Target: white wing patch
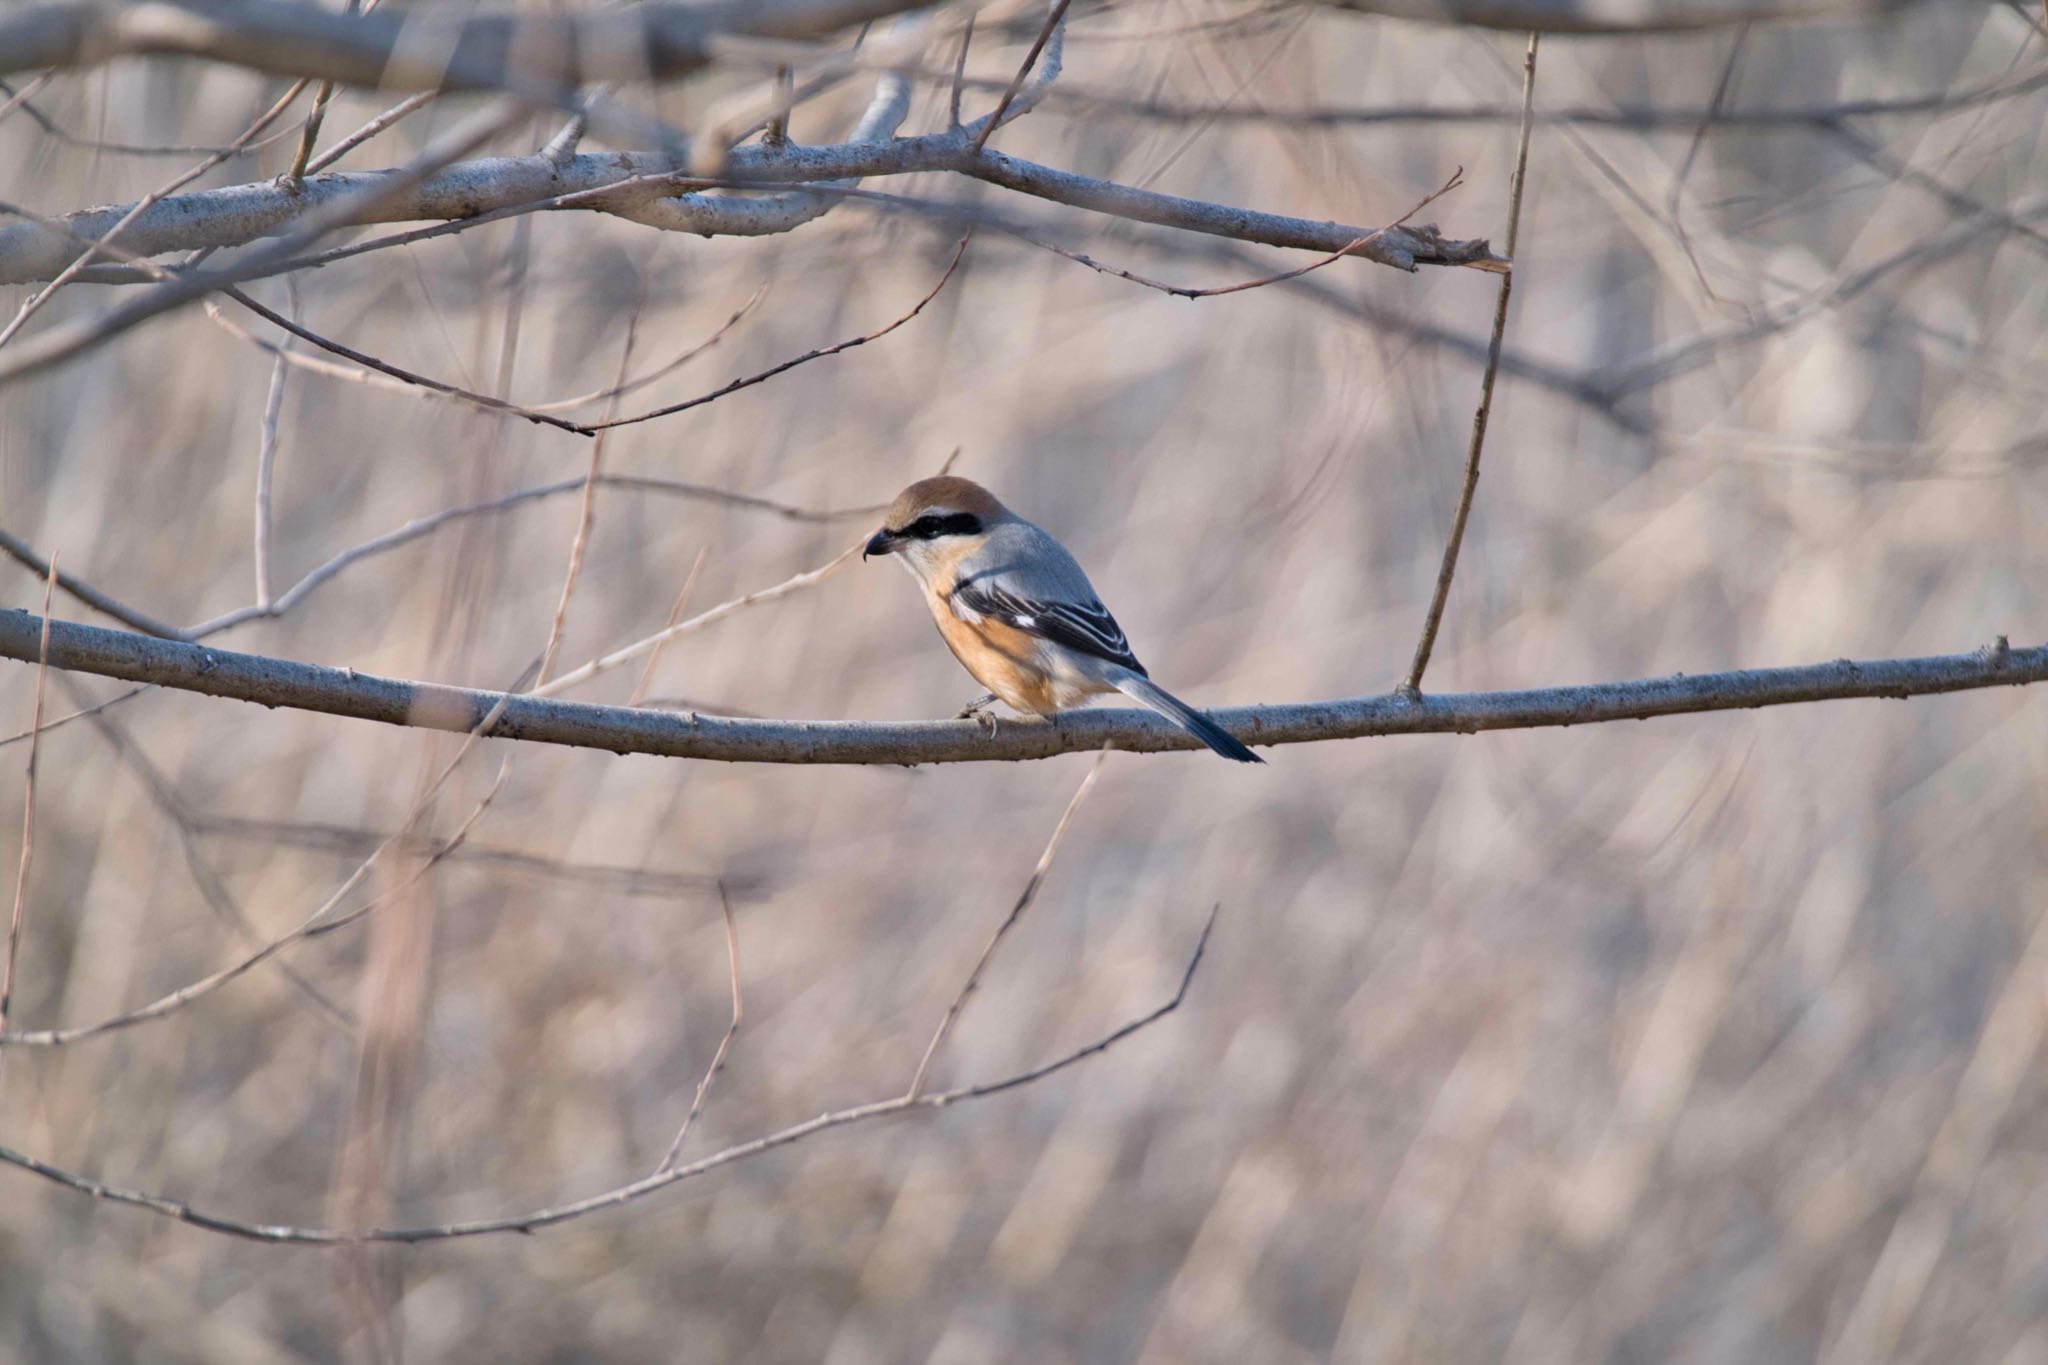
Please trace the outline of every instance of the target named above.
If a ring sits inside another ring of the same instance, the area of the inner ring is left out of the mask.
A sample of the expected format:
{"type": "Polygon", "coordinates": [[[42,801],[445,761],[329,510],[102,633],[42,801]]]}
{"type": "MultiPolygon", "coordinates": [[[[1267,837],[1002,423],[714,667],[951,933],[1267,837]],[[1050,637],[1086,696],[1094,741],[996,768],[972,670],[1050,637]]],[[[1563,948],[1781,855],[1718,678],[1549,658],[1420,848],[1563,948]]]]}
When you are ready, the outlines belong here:
{"type": "Polygon", "coordinates": [[[1132,653],[1123,632],[1106,608],[1097,600],[1080,603],[1031,600],[989,583],[971,583],[955,588],[951,598],[955,605],[977,616],[995,616],[1047,640],[1125,666],[1142,675],[1145,671],[1132,653]]]}

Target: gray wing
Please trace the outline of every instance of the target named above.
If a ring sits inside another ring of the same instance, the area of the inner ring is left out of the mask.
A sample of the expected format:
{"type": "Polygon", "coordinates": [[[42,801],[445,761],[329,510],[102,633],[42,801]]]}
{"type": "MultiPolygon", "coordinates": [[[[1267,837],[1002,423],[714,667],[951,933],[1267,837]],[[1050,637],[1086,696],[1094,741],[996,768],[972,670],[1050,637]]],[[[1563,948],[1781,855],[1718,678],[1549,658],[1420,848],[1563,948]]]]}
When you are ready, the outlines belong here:
{"type": "Polygon", "coordinates": [[[962,563],[951,597],[965,608],[1083,654],[1100,658],[1146,677],[1146,670],[1134,655],[1121,627],[1096,595],[1083,570],[1057,541],[1034,525],[1020,520],[995,527],[982,549],[962,563]]]}

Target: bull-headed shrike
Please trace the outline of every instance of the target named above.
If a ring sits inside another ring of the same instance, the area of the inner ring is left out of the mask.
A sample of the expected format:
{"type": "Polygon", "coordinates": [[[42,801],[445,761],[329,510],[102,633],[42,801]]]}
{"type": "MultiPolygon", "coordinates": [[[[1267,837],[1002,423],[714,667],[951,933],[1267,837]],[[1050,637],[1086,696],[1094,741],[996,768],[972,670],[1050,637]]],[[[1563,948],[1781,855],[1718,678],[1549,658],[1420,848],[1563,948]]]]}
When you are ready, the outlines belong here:
{"type": "Polygon", "coordinates": [[[1263,760],[1213,720],[1154,684],[1073,556],[1050,534],[1012,512],[982,486],[964,478],[943,476],[915,482],[898,495],[862,555],[894,555],[919,582],[941,636],[959,662],[992,695],[1019,711],[1046,717],[1100,694],[1119,691],[1167,718],[1224,757],[1251,764],[1263,760]]]}

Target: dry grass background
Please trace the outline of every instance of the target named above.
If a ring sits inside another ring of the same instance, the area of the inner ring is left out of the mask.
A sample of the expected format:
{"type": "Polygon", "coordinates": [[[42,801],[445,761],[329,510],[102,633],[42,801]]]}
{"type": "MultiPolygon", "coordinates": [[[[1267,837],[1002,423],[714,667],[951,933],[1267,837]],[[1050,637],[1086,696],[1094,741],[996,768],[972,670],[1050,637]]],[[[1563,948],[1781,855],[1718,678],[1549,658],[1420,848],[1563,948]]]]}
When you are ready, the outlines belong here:
{"type": "MultiPolygon", "coordinates": [[[[943,1082],[995,1075],[1077,1044],[1167,995],[1210,905],[1222,916],[1187,1007],[1101,1059],[1009,1097],[821,1137],[544,1234],[351,1254],[251,1245],[0,1175],[0,1359],[1088,1361],[2048,1360],[2048,1104],[2038,1051],[2048,1019],[2048,701],[2007,691],[1531,733],[1296,746],[1249,772],[1203,754],[1110,758],[1043,891],[939,1065],[943,1082]]],[[[0,1055],[0,1140],[67,1166],[265,1222],[429,1223],[552,1204],[653,1167],[728,1021],[718,877],[734,891],[748,1016],[691,1152],[897,1090],[1090,760],[901,770],[737,767],[484,744],[427,821],[451,832],[509,759],[511,775],[460,851],[359,927],[301,947],[289,961],[357,1020],[351,1036],[269,968],[165,1020],[83,1044],[0,1055]]],[[[1074,547],[1158,679],[1202,704],[1381,691],[1405,672],[1455,495],[1478,370],[1411,327],[1484,340],[1494,281],[1346,263],[1289,286],[1188,304],[986,233],[928,312],[891,337],[685,415],[616,432],[606,465],[830,509],[873,505],[948,457],[1074,547]]],[[[1621,404],[1637,432],[1524,375],[1504,375],[1477,509],[1430,686],[1446,691],[1949,650],[2043,637],[2048,255],[2036,222],[1872,287],[1621,404]]],[[[455,750],[449,738],[158,692],[109,711],[131,755],[84,721],[47,735],[16,1015],[22,1027],[93,1020],[204,974],[312,909],[455,750]]],[[[491,389],[521,294],[510,395],[528,403],[603,387],[643,298],[637,369],[712,332],[764,283],[768,296],[722,343],[647,395],[675,399],[895,317],[937,278],[948,230],[849,208],[783,239],[697,241],[579,214],[536,218],[522,286],[510,224],[327,268],[300,281],[308,324],[405,366],[491,389]]],[[[1601,381],[1668,341],[1729,326],[1940,232],[1966,214],[1816,128],[1663,132],[1547,124],[1536,130],[1508,353],[1601,381]]],[[[249,600],[251,495],[270,361],[190,311],[0,398],[0,523],[157,617],[192,621],[249,600]]],[[[1001,134],[1001,145],[1059,166],[1307,216],[1384,222],[1463,164],[1468,184],[1427,212],[1454,237],[1500,234],[1513,123],[1342,127],[1130,117],[1067,101],[1001,134]]],[[[1308,11],[1125,42],[1098,36],[1220,14],[1193,3],[1079,17],[1066,64],[1071,87],[1234,107],[1517,103],[1520,39],[1308,11]]],[[[284,621],[241,628],[228,647],[486,686],[509,684],[546,640],[578,513],[571,494],[470,522],[345,573],[284,621]]],[[[583,471],[573,436],[295,372],[284,398],[276,489],[278,582],[410,517],[583,471]]],[[[893,568],[858,565],[667,649],[652,693],[783,717],[947,715],[972,692],[893,568]]],[[[570,664],[656,628],[701,551],[700,608],[823,562],[869,529],[605,489],[561,657],[570,664]]],[[[1956,89],[2048,63],[2038,11],[1949,4],[1885,25],[1755,29],[1744,38],[1726,103],[1750,109],[1956,89]]],[[[81,137],[207,143],[233,135],[275,83],[155,60],[61,78],[38,103],[81,137]]],[[[1951,113],[1855,122],[1883,154],[1995,206],[2048,186],[2040,93],[1951,113]]],[[[1706,106],[1735,37],[1547,43],[1537,107],[1706,106]]],[[[17,116],[0,127],[0,179],[44,212],[136,197],[183,163],[66,147],[17,116]]],[[[1100,259],[1212,284],[1294,265],[1028,203],[1005,205],[1100,259]]],[[[0,732],[27,725],[33,669],[0,670],[0,732]]],[[[0,827],[19,828],[23,744],[0,750],[0,827]]],[[[858,91],[797,118],[798,138],[827,141],[860,102],[858,91]]],[[[427,113],[355,161],[384,166],[453,114],[427,113]]],[[[290,139],[213,174],[229,184],[281,171],[290,139]]],[[[338,135],[382,104],[345,92],[327,122],[338,135]]],[[[42,585],[8,565],[6,601],[34,607],[42,585]]],[[[108,291],[78,286],[46,318],[100,306],[108,291]]],[[[1022,46],[988,44],[975,69],[1006,74],[1022,46]]],[[[908,129],[943,120],[943,92],[924,91],[908,129]]],[[[707,91],[663,94],[685,126],[707,91]]],[[[579,694],[623,700],[633,668],[579,694]]]]}

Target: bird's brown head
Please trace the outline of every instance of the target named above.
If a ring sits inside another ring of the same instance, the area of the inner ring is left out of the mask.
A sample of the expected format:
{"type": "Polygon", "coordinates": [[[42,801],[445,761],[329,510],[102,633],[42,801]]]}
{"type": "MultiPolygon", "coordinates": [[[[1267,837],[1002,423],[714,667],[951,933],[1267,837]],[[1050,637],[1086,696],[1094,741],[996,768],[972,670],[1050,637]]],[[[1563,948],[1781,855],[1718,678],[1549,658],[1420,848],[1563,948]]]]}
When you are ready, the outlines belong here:
{"type": "Polygon", "coordinates": [[[1009,517],[1009,511],[989,491],[971,480],[948,475],[921,480],[904,489],[890,505],[880,529],[867,542],[862,556],[923,551],[952,537],[981,535],[991,523],[1009,517]]]}

